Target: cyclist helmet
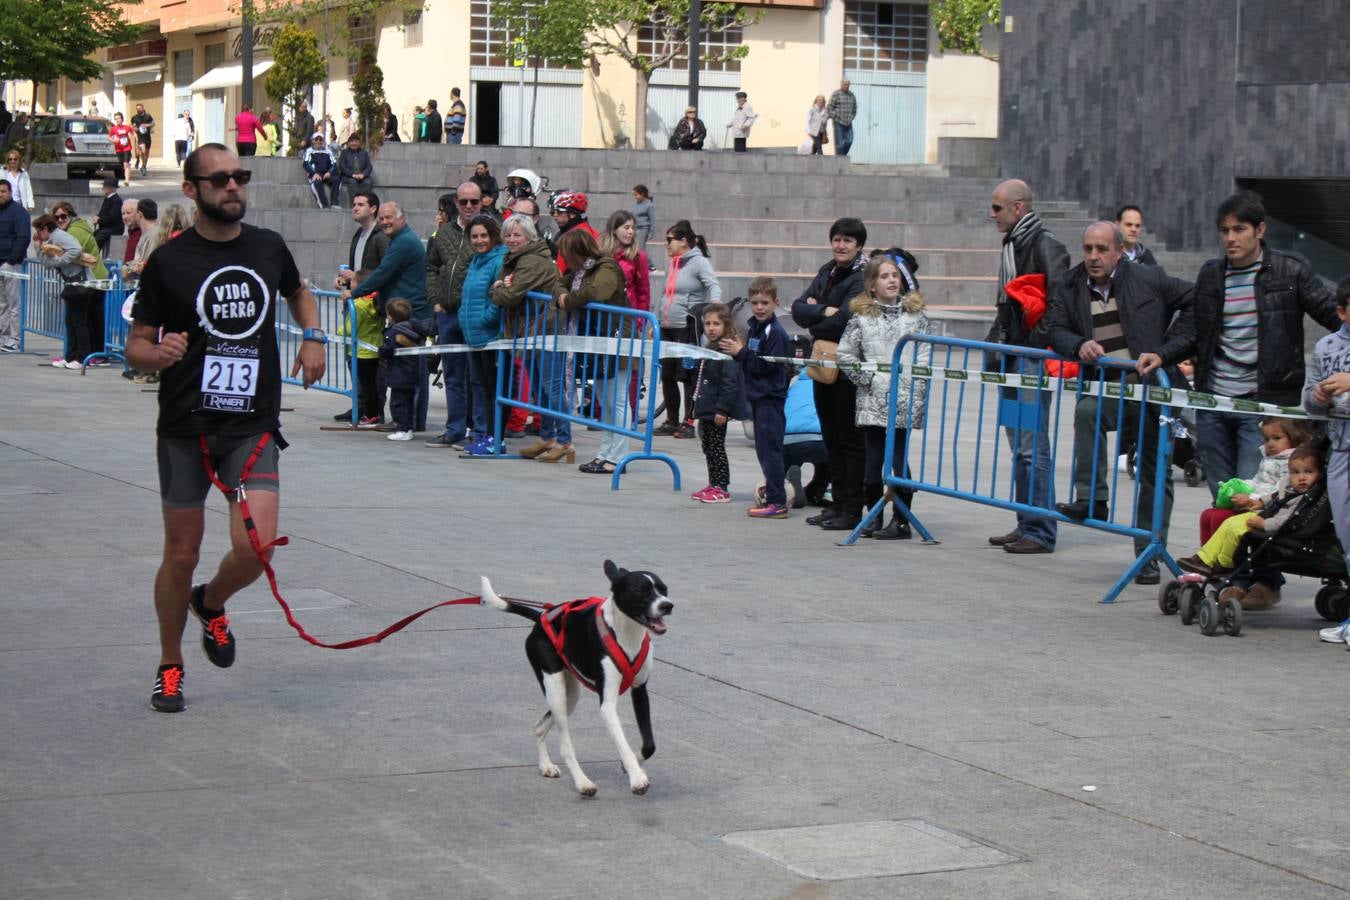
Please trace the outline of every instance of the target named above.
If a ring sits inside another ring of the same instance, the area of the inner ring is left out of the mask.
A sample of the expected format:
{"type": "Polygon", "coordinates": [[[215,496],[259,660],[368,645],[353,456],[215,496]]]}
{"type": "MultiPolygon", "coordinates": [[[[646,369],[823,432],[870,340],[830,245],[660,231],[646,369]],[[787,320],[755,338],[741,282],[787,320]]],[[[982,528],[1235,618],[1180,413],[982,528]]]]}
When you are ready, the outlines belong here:
{"type": "Polygon", "coordinates": [[[553,193],[550,200],[550,215],[562,211],[583,216],[588,210],[588,200],[584,192],[562,189],[553,193]]]}

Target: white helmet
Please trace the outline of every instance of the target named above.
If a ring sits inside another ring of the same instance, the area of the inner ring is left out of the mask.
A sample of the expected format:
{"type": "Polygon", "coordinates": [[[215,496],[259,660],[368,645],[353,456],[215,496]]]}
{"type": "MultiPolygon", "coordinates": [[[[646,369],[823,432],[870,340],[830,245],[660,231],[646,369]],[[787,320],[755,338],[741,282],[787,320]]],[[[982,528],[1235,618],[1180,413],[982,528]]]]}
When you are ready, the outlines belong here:
{"type": "Polygon", "coordinates": [[[517,179],[526,183],[529,188],[529,196],[533,197],[537,196],[543,183],[541,179],[533,170],[525,169],[514,169],[506,175],[508,191],[513,196],[519,196],[509,190],[512,184],[512,179],[517,179]]]}

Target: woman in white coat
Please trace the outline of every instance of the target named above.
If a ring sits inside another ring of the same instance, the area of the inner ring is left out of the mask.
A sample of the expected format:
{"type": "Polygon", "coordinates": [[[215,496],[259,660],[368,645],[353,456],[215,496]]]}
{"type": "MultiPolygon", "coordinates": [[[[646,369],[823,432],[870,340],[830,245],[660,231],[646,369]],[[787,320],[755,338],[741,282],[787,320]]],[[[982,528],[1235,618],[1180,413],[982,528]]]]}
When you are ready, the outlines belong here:
{"type": "Polygon", "coordinates": [[[22,159],[18,150],[10,149],[6,153],[3,171],[3,178],[10,183],[14,202],[18,202],[23,208],[30,210],[34,208],[34,201],[29,174],[22,167],[22,159]]]}
{"type": "Polygon", "coordinates": [[[811,141],[811,155],[823,155],[823,144],[829,141],[826,132],[828,120],[828,113],[826,107],[826,97],[818,94],[808,112],[806,123],[806,132],[811,141]]]}

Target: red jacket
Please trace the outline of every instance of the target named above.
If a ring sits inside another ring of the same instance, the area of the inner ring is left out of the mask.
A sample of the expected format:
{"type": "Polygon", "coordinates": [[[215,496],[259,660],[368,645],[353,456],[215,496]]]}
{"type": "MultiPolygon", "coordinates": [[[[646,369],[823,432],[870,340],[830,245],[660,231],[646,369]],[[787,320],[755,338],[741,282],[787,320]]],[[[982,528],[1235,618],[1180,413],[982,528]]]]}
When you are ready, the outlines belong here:
{"type": "MultiPolygon", "coordinates": [[[[1021,306],[1023,313],[1023,320],[1028,330],[1033,329],[1044,316],[1047,310],[1046,278],[1044,274],[1034,273],[1015,277],[1005,285],[1006,296],[1021,306]]],[[[1053,377],[1074,378],[1079,375],[1079,365],[1074,362],[1061,362],[1057,360],[1047,360],[1045,366],[1047,373],[1053,377]]]]}
{"type": "Polygon", "coordinates": [[[636,258],[631,260],[621,254],[616,254],[616,259],[624,275],[630,307],[636,310],[649,311],[651,306],[651,297],[649,277],[649,262],[645,252],[639,249],[636,258]]]}

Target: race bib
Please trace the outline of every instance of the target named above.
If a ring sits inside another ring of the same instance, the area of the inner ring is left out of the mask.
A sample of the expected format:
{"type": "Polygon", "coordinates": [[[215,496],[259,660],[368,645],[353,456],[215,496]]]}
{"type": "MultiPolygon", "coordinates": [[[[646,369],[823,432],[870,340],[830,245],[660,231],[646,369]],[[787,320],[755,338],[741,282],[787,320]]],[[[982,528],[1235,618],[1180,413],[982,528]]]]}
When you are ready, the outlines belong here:
{"type": "Polygon", "coordinates": [[[205,279],[199,291],[197,305],[200,325],[207,334],[202,369],[199,410],[245,414],[254,411],[261,363],[261,342],[271,303],[270,293],[265,282],[257,272],[246,266],[228,265],[217,270],[205,279]]]}
{"type": "Polygon", "coordinates": [[[212,340],[208,342],[203,363],[200,409],[221,412],[246,413],[253,411],[260,365],[260,344],[257,340],[243,341],[212,340]]]}

